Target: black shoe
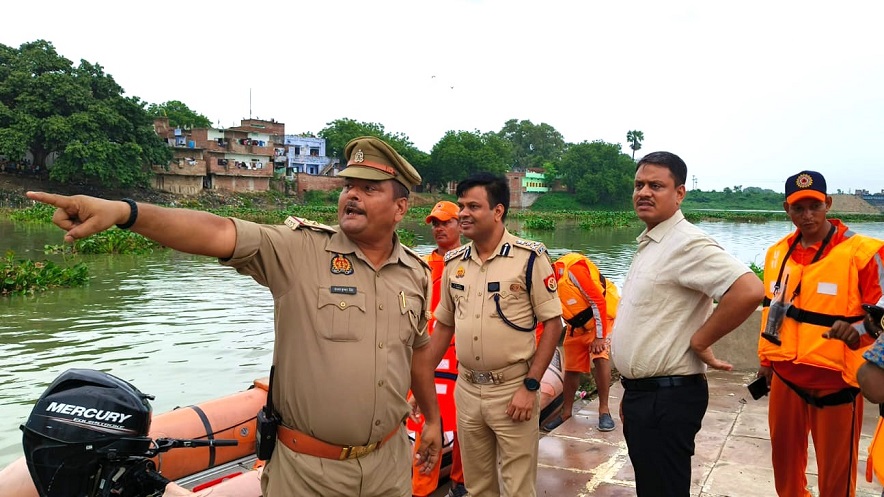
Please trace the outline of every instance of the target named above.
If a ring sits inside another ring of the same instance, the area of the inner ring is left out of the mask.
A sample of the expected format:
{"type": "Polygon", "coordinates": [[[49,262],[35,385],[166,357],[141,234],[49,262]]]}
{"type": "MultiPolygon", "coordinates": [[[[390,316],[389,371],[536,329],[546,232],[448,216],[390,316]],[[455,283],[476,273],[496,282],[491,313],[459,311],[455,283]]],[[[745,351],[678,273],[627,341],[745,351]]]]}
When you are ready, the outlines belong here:
{"type": "Polygon", "coordinates": [[[546,424],[542,426],[542,430],[549,432],[554,430],[562,424],[565,420],[560,415],[555,418],[546,424]]]}

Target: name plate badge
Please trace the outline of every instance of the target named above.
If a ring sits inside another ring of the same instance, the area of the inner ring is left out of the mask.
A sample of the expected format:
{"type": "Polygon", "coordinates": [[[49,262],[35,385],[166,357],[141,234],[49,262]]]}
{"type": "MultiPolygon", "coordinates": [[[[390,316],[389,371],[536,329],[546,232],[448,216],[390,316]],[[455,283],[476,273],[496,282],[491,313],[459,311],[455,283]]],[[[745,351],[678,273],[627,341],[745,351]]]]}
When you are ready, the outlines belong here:
{"type": "Polygon", "coordinates": [[[355,295],[357,292],[357,288],[348,286],[331,286],[330,291],[334,294],[340,294],[355,295]]]}

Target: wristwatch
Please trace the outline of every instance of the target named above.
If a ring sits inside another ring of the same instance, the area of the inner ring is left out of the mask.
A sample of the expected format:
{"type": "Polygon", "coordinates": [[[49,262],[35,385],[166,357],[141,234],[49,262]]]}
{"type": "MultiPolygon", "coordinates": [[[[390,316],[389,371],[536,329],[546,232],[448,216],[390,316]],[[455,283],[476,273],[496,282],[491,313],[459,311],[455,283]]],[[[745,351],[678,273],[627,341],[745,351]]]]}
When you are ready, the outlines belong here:
{"type": "Polygon", "coordinates": [[[540,390],[540,383],[537,379],[526,377],[523,381],[524,386],[527,390],[532,392],[540,390]]]}

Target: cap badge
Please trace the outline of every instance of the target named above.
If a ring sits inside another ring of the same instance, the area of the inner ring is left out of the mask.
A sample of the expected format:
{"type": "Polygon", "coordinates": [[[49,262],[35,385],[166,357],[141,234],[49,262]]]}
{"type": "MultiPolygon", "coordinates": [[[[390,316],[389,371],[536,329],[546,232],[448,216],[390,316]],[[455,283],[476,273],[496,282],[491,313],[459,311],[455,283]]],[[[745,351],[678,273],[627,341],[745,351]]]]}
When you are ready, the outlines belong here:
{"type": "Polygon", "coordinates": [[[350,275],[354,272],[352,264],[350,260],[346,256],[339,254],[332,258],[330,270],[332,274],[339,274],[350,275]]]}
{"type": "Polygon", "coordinates": [[[807,188],[811,187],[813,183],[813,179],[810,175],[805,173],[806,174],[800,174],[796,179],[796,186],[799,188],[807,188]]]}
{"type": "Polygon", "coordinates": [[[364,162],[364,154],[362,150],[358,149],[354,155],[353,162],[358,163],[364,162]]]}

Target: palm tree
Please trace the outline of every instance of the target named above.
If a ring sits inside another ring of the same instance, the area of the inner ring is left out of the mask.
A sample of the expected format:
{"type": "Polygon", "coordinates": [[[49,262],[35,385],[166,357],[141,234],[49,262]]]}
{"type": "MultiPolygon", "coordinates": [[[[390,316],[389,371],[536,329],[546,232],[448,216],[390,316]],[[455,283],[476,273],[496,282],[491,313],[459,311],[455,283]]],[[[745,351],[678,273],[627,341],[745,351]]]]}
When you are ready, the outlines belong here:
{"type": "Polygon", "coordinates": [[[627,132],[627,141],[631,143],[629,145],[633,152],[632,157],[634,161],[635,152],[641,148],[641,142],[644,138],[642,131],[632,130],[627,132]]]}

